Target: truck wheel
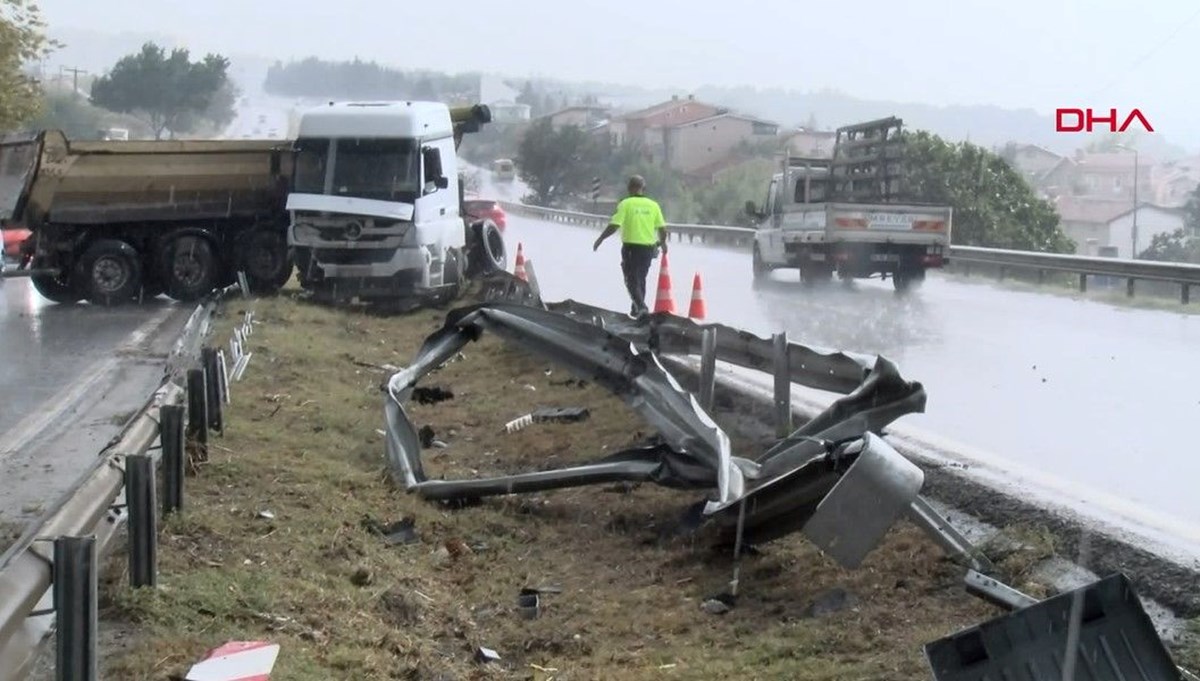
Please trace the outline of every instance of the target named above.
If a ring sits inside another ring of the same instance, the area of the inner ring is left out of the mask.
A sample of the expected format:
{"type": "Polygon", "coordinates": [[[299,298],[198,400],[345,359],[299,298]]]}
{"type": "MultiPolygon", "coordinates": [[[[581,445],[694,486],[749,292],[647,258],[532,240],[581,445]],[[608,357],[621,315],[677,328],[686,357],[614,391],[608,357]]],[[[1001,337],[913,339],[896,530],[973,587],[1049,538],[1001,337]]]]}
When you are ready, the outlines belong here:
{"type": "Polygon", "coordinates": [[[753,276],[755,280],[759,280],[768,276],[772,268],[765,263],[762,258],[759,247],[756,243],[753,248],[752,263],[753,276]]]}
{"type": "Polygon", "coordinates": [[[828,284],[832,280],[833,271],[830,266],[813,264],[800,267],[801,283],[807,286],[813,286],[828,284]]]}
{"type": "Polygon", "coordinates": [[[903,293],[915,288],[919,287],[925,278],[925,272],[922,268],[915,270],[899,270],[893,274],[893,285],[897,293],[903,293]]]}
{"type": "Polygon", "coordinates": [[[94,242],[84,251],[77,264],[76,275],[78,284],[86,299],[93,304],[105,306],[115,306],[132,301],[142,288],[142,270],[139,253],[130,245],[120,240],[102,239],[94,242]]]}
{"type": "Polygon", "coordinates": [[[438,294],[436,302],[442,306],[458,299],[462,292],[465,279],[465,260],[460,250],[456,248],[450,248],[446,251],[443,269],[443,290],[438,294]]]}
{"type": "Polygon", "coordinates": [[[255,228],[246,233],[239,243],[238,268],[245,273],[252,292],[258,294],[273,294],[278,292],[291,277],[294,264],[284,234],[274,230],[255,228]]]}
{"type": "MultiPolygon", "coordinates": [[[[80,301],[83,297],[75,283],[69,271],[58,275],[37,274],[31,276],[32,285],[39,294],[48,300],[60,304],[72,304],[80,301]]],[[[35,263],[34,268],[46,267],[44,264],[35,263]]]]}
{"type": "Polygon", "coordinates": [[[474,237],[468,257],[468,276],[486,275],[498,271],[505,271],[507,267],[507,256],[503,237],[496,225],[490,221],[485,221],[472,226],[474,237]]]}
{"type": "Polygon", "coordinates": [[[194,234],[184,234],[168,240],[161,252],[162,279],[168,296],[180,302],[194,302],[211,292],[219,283],[221,266],[212,243],[207,238],[194,234]]]}

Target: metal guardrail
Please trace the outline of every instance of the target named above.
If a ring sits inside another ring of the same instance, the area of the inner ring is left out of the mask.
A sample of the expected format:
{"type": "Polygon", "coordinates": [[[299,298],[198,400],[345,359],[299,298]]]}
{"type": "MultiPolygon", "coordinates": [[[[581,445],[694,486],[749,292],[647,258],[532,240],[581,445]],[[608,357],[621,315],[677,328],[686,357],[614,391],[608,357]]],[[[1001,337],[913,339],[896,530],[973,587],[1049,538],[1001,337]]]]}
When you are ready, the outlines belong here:
{"type": "Polygon", "coordinates": [[[164,465],[163,513],[180,509],[186,444],[189,439],[199,460],[206,460],[209,428],[223,429],[221,403],[229,403],[229,379],[237,380],[250,356],[240,351],[253,319],[249,312],[234,334],[232,368],[225,362],[224,351],[203,347],[216,305],[233,293],[248,290],[240,277],[238,283],[214,292],[194,309],[168,357],[163,382],[89,469],[0,556],[0,681],[16,681],[27,676],[43,641],[57,628],[56,678],[92,681],[96,677],[97,575],[101,560],[123,522],[129,521],[130,583],[135,587],[155,584],[155,543],[157,520],[154,470],[160,458],[164,465]]]}
{"type": "MultiPolygon", "coordinates": [[[[972,265],[998,268],[1001,280],[1011,270],[1036,271],[1041,282],[1046,272],[1072,273],[1079,275],[1079,291],[1086,292],[1089,276],[1122,278],[1127,280],[1127,295],[1133,296],[1137,280],[1171,283],[1180,285],[1180,299],[1183,304],[1190,303],[1190,286],[1200,286],[1200,265],[1139,260],[1109,258],[963,246],[950,246],[947,262],[963,266],[968,274],[972,265]]],[[[748,248],[752,247],[755,230],[747,227],[668,223],[667,230],[677,240],[721,247],[748,248]]],[[[608,224],[607,216],[501,202],[506,211],[547,221],[602,228],[608,224]]]]}

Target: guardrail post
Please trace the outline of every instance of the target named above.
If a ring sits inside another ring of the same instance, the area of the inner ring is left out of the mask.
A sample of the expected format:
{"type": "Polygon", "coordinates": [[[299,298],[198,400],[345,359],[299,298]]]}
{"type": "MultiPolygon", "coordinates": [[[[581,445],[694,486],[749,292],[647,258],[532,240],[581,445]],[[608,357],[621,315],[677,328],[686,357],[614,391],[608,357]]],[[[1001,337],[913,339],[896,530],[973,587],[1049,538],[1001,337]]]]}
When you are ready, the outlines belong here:
{"type": "Polygon", "coordinates": [[[1187,283],[1183,283],[1181,286],[1181,304],[1187,305],[1190,300],[1190,285],[1187,283]]]}
{"type": "Polygon", "coordinates": [[[716,329],[710,327],[703,330],[702,335],[700,382],[700,400],[702,408],[710,412],[714,404],[715,384],[716,342],[716,329]]]}
{"type": "Polygon", "coordinates": [[[56,621],[56,641],[55,678],[59,681],[94,681],[98,676],[97,654],[98,604],[97,596],[98,572],[95,536],[75,537],[64,536],[54,539],[53,598],[56,621]]]}
{"type": "Polygon", "coordinates": [[[184,407],[177,405],[165,405],[160,408],[160,432],[163,468],[163,497],[162,510],[165,515],[181,510],[183,505],[183,493],[185,449],[184,414],[184,407]]]}
{"type": "Polygon", "coordinates": [[[998,279],[1003,282],[1006,277],[1006,267],[1002,265],[998,269],[998,279]]]}
{"type": "Polygon", "coordinates": [[[1039,286],[1044,284],[1046,271],[1042,269],[1037,270],[1038,278],[1038,284],[1039,286]]]}
{"type": "Polygon", "coordinates": [[[125,494],[129,517],[129,566],[130,584],[134,588],[156,585],[157,562],[156,557],[157,522],[155,496],[155,470],[153,457],[147,455],[132,455],[126,458],[125,483],[125,494]]]}
{"type": "Polygon", "coordinates": [[[188,371],[187,376],[188,410],[188,431],[198,444],[197,457],[199,461],[207,461],[208,425],[207,390],[205,383],[205,372],[201,369],[193,369],[188,371]]]}
{"type": "Polygon", "coordinates": [[[220,369],[215,349],[210,347],[203,347],[201,354],[201,360],[202,368],[205,374],[206,398],[209,428],[223,435],[223,415],[221,394],[220,369]]]}
{"type": "Polygon", "coordinates": [[[783,332],[773,335],[774,398],[776,414],[777,437],[784,438],[792,432],[791,388],[790,363],[789,358],[787,334],[783,332]]]}
{"type": "Polygon", "coordinates": [[[1135,289],[1135,279],[1131,277],[1127,279],[1127,297],[1133,297],[1135,289]]]}
{"type": "Polygon", "coordinates": [[[1085,273],[1080,273],[1079,278],[1079,291],[1082,293],[1086,293],[1087,289],[1087,281],[1088,275],[1085,273]]]}

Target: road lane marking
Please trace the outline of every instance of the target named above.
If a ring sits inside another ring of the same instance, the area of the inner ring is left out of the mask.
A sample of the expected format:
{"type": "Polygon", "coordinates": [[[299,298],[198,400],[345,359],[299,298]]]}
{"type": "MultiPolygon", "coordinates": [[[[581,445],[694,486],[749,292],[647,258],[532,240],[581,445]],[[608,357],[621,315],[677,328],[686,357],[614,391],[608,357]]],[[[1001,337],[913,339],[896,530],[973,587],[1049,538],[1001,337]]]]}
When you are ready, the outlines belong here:
{"type": "Polygon", "coordinates": [[[0,461],[16,453],[49,428],[59,418],[76,407],[83,398],[106,377],[115,372],[119,365],[129,354],[137,352],[150,336],[165,324],[167,320],[179,308],[169,307],[160,311],[136,329],[120,344],[114,348],[111,356],[96,363],[72,383],[56,394],[44,401],[27,416],[5,432],[0,435],[0,461]]]}

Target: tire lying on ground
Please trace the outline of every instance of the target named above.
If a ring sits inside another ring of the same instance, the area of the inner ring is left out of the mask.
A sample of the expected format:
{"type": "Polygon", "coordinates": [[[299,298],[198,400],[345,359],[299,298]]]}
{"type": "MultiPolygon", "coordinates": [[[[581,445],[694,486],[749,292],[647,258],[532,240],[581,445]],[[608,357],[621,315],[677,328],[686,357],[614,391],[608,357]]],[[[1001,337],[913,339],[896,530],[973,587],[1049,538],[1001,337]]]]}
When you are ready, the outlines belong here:
{"type": "Polygon", "coordinates": [[[291,276],[294,264],[293,258],[288,246],[285,234],[281,230],[259,227],[247,231],[238,239],[237,254],[237,269],[245,274],[252,293],[259,294],[274,294],[282,288],[291,276]]]}
{"type": "MultiPolygon", "coordinates": [[[[36,274],[31,276],[31,282],[36,291],[46,299],[59,304],[70,304],[78,302],[83,299],[83,295],[80,291],[72,272],[69,270],[58,275],[44,274],[36,274]]],[[[48,267],[39,257],[32,263],[31,268],[38,269],[48,267]]]]}
{"type": "Polygon", "coordinates": [[[137,296],[142,287],[142,269],[140,256],[134,247],[123,241],[112,239],[99,239],[88,245],[77,262],[74,283],[84,298],[95,305],[114,306],[129,302],[137,296]]]}
{"type": "Polygon", "coordinates": [[[169,236],[160,250],[161,280],[166,294],[177,301],[192,302],[197,301],[218,286],[222,272],[222,265],[214,245],[203,233],[185,232],[169,236]]]}
{"type": "Polygon", "coordinates": [[[507,255],[503,236],[497,226],[491,220],[486,220],[471,225],[466,272],[469,277],[474,277],[491,274],[498,271],[503,271],[507,269],[507,255]]]}

